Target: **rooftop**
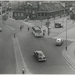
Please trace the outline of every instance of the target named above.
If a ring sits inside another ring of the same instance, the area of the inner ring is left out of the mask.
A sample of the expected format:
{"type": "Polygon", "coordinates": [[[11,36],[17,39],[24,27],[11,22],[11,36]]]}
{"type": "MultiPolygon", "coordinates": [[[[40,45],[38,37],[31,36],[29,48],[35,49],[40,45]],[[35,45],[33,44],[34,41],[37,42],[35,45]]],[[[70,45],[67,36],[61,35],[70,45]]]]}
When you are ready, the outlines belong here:
{"type": "Polygon", "coordinates": [[[64,7],[59,3],[42,3],[40,6],[38,11],[49,11],[50,12],[60,10],[64,9],[64,7]]]}

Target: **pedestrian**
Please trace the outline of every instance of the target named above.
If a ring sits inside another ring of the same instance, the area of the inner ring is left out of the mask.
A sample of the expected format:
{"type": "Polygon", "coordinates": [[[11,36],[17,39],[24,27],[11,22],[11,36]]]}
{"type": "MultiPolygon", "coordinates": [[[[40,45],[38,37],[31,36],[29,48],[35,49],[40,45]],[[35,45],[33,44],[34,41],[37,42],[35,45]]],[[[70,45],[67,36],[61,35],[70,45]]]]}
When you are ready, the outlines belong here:
{"type": "Polygon", "coordinates": [[[45,33],[43,31],[43,36],[45,36],[45,33]]]}
{"type": "Polygon", "coordinates": [[[15,37],[15,32],[14,34],[14,39],[15,37]]]}
{"type": "Polygon", "coordinates": [[[25,74],[24,69],[22,69],[22,74],[25,74]]]}
{"type": "Polygon", "coordinates": [[[45,32],[47,31],[43,30],[43,36],[45,36],[45,32]]]}
{"type": "Polygon", "coordinates": [[[29,28],[28,26],[28,30],[29,32],[29,28]]]}
{"type": "Polygon", "coordinates": [[[20,27],[20,32],[22,29],[22,24],[20,27]]]}
{"type": "Polygon", "coordinates": [[[21,25],[20,27],[20,32],[21,30],[21,25]]]}

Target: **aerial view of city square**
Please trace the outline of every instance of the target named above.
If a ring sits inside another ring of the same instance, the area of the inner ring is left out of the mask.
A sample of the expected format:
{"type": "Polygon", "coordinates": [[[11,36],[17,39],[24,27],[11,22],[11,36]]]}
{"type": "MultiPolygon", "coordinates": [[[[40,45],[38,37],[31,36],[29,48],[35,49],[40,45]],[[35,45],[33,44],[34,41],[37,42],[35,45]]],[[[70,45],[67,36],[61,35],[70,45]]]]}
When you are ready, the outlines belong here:
{"type": "Polygon", "coordinates": [[[34,1],[18,0],[1,0],[0,3],[0,74],[75,74],[75,1],[36,1],[32,0],[34,1]]]}

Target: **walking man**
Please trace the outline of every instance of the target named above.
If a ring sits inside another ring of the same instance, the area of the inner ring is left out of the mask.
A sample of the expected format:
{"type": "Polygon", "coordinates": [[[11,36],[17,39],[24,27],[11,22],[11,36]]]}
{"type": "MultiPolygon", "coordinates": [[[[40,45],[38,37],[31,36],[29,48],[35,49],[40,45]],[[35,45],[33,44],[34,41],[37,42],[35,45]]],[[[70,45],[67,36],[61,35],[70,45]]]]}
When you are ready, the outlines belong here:
{"type": "Polygon", "coordinates": [[[28,30],[29,32],[29,28],[28,26],[28,30]]]}
{"type": "Polygon", "coordinates": [[[14,39],[15,37],[15,31],[14,33],[14,39]]]}
{"type": "Polygon", "coordinates": [[[20,27],[20,32],[22,29],[22,24],[20,27]]]}

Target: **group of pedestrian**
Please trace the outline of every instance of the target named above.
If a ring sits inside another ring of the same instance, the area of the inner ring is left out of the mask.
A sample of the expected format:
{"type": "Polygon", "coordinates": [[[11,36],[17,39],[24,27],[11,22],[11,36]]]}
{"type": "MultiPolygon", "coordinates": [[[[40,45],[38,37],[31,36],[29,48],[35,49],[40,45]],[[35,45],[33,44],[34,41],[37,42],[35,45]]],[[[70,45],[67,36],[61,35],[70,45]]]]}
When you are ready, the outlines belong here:
{"type": "MultiPolygon", "coordinates": [[[[20,26],[20,30],[21,32],[24,27],[24,25],[22,25],[20,26]]],[[[28,30],[29,32],[29,28],[28,26],[28,30]]]]}

